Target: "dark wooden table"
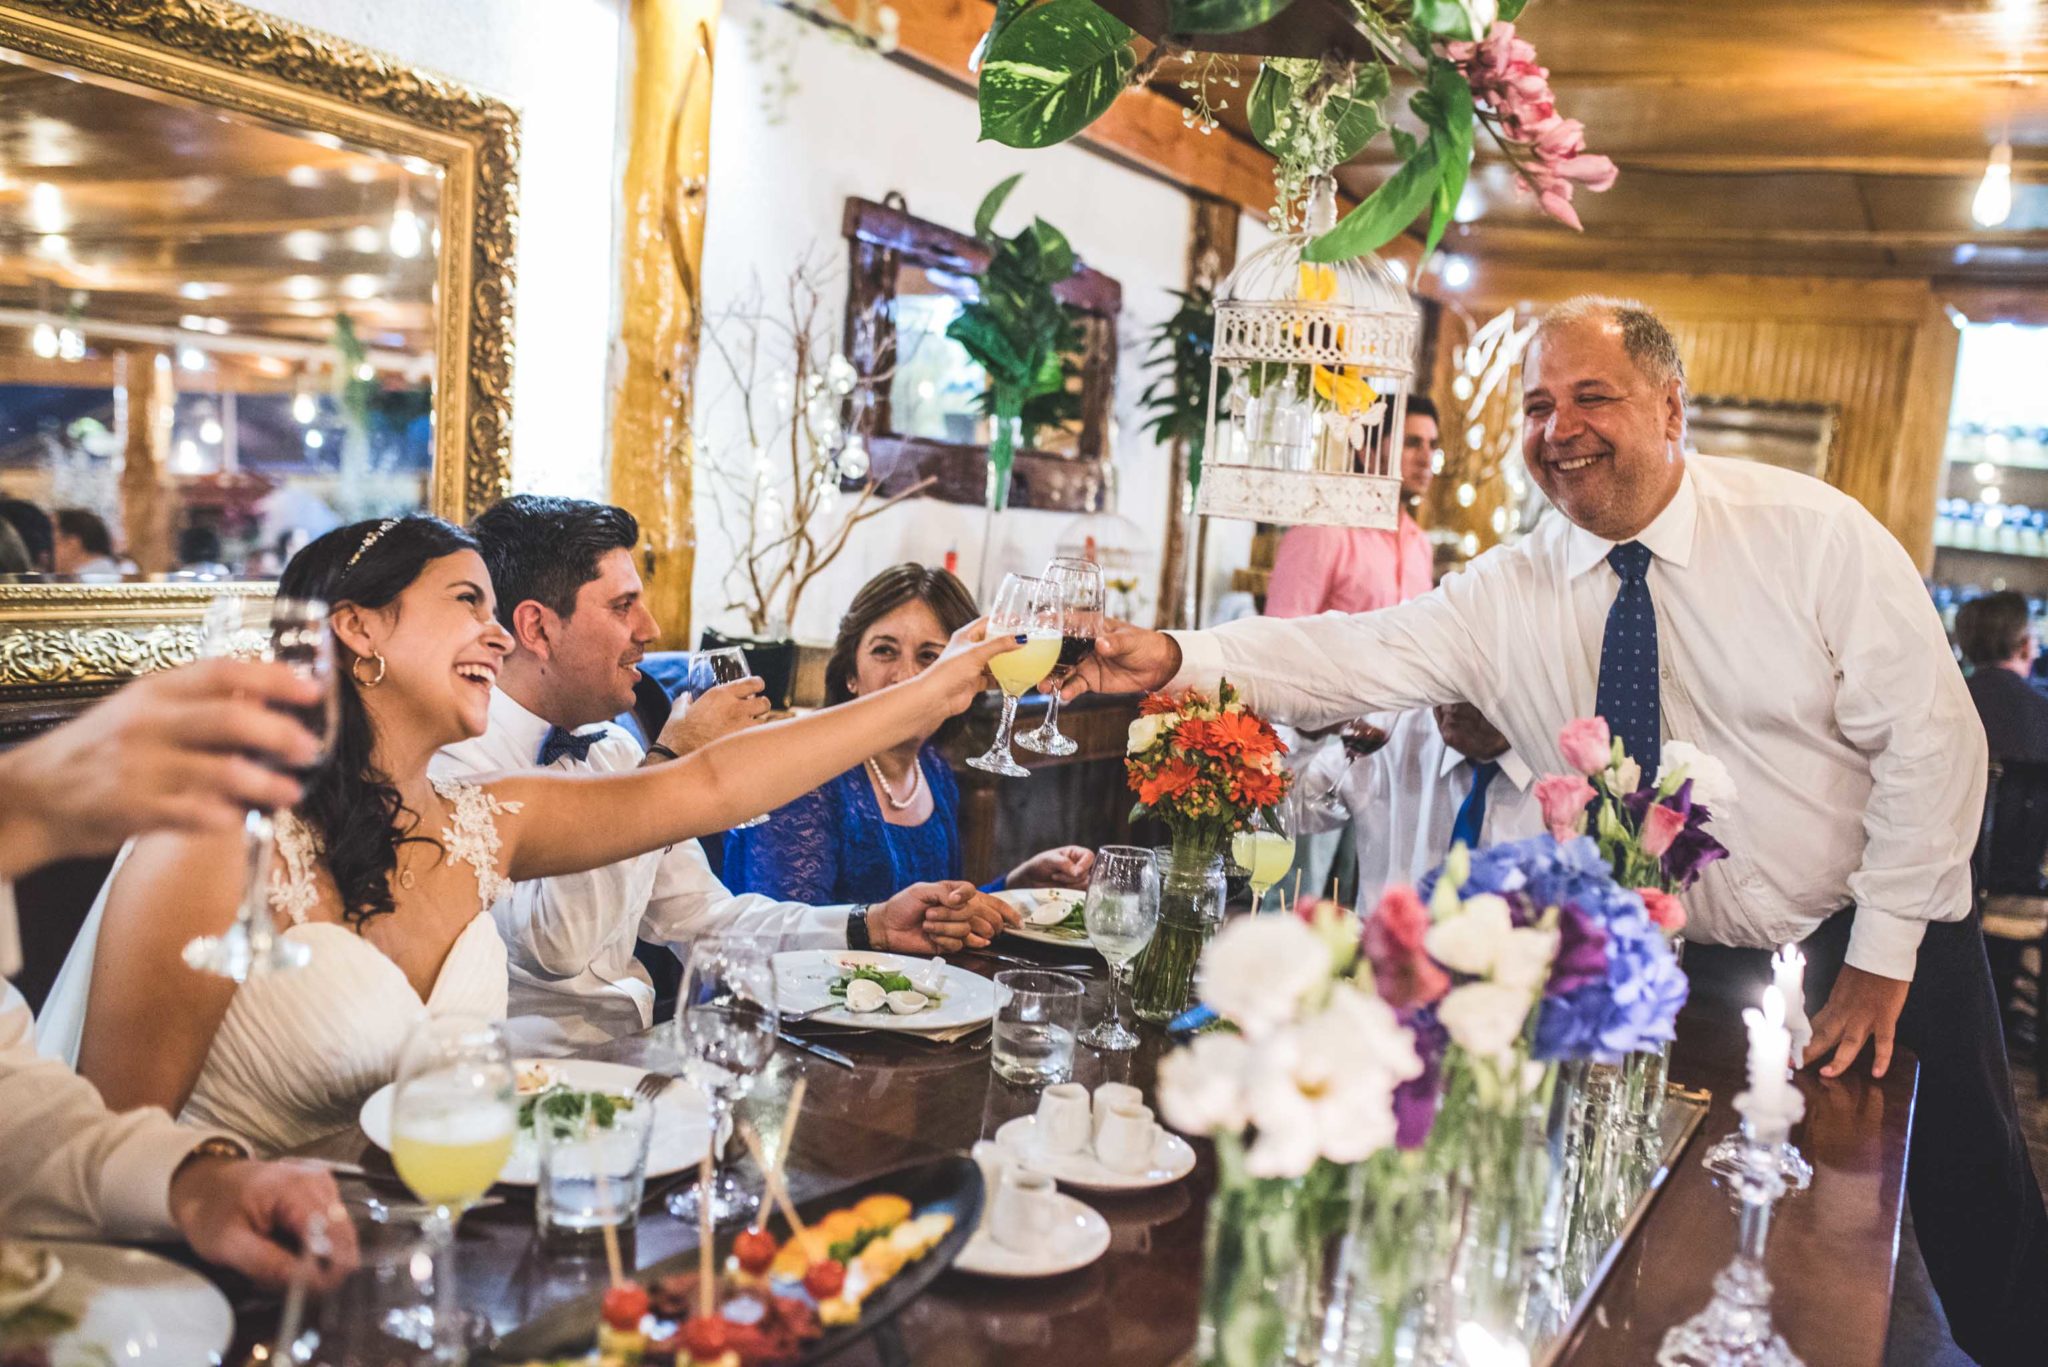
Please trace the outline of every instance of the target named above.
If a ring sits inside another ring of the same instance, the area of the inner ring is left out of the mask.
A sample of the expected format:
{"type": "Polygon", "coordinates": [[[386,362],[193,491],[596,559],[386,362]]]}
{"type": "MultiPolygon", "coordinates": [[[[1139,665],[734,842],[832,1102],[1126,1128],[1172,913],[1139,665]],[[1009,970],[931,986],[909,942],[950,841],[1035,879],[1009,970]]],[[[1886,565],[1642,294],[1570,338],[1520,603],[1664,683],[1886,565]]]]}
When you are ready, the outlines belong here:
{"type": "MultiPolygon", "coordinates": [[[[1112,1225],[1111,1252],[1086,1270],[1042,1282],[996,1282],[950,1272],[900,1317],[900,1342],[919,1367],[1072,1364],[1165,1367],[1189,1356],[1197,1318],[1204,1209],[1215,1180],[1211,1151],[1198,1143],[1198,1168],[1181,1184],[1131,1197],[1086,1196],[1112,1225]]],[[[1801,1078],[1810,1111],[1795,1137],[1817,1169],[1813,1189],[1780,1204],[1769,1260],[1783,1332],[1810,1367],[1881,1367],[1916,1071],[1908,1058],[1886,1080],[1801,1078]]],[[[918,1161],[961,1150],[1035,1107],[1036,1094],[996,1079],[977,1040],[944,1047],[873,1035],[838,1035],[828,1041],[860,1064],[851,1072],[791,1050],[782,1050],[743,1109],[764,1132],[778,1123],[795,1079],[808,1078],[808,1098],[790,1166],[798,1199],[918,1161]]],[[[1711,1112],[1617,1262],[1560,1358],[1563,1362],[1639,1367],[1651,1361],[1664,1329],[1706,1303],[1711,1276],[1732,1254],[1736,1223],[1727,1197],[1698,1164],[1705,1147],[1735,1125],[1729,1100],[1740,1087],[1741,1041],[1727,1023],[1688,1018],[1682,1022],[1673,1080],[1714,1092],[1711,1112]]],[[[507,1332],[564,1299],[585,1294],[603,1282],[602,1261],[559,1258],[536,1248],[530,1202],[515,1200],[466,1218],[461,1239],[463,1299],[507,1332]]],[[[1127,1081],[1150,1090],[1161,1044],[1151,1031],[1147,1044],[1128,1056],[1079,1051],[1078,1082],[1127,1081]]],[[[643,1218],[631,1257],[641,1267],[694,1246],[694,1235],[656,1206],[643,1218]]],[[[674,1070],[658,1032],[617,1041],[592,1056],[674,1070]]],[[[314,1146],[313,1153],[389,1171],[379,1151],[354,1130],[314,1146]]],[[[237,1316],[250,1344],[275,1321],[274,1304],[244,1297],[237,1316]]],[[[855,1367],[883,1360],[865,1342],[836,1360],[855,1367]]],[[[961,963],[985,972],[1004,966],[962,955],[961,963]]],[[[1088,1010],[1098,1011],[1103,975],[1097,974],[1088,1010]]]]}

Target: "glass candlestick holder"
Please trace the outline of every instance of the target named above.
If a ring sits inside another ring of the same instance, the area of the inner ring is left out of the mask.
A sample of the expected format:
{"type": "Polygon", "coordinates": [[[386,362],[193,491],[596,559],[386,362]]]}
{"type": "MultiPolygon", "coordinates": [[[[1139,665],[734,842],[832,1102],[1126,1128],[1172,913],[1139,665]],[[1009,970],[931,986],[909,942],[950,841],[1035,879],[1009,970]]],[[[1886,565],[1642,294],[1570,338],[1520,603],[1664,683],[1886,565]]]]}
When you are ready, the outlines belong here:
{"type": "Polygon", "coordinates": [[[1767,1132],[1760,1136],[1746,1123],[1742,1157],[1730,1179],[1740,1199],[1738,1249],[1732,1262],[1714,1277],[1712,1299],[1702,1311],[1666,1332],[1656,1360],[1660,1367],[1805,1367],[1774,1328],[1770,1312],[1771,1285],[1764,1269],[1772,1207],[1788,1190],[1781,1174],[1780,1139],[1773,1143],[1767,1132]]]}

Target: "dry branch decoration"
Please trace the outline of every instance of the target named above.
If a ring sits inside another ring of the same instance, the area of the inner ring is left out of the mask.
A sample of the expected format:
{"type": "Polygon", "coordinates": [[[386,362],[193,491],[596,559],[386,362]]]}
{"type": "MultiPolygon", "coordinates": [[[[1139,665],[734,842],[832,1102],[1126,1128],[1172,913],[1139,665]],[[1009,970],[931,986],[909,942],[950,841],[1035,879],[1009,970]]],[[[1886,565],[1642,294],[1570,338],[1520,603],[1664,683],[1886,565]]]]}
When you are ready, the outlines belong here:
{"type": "Polygon", "coordinates": [[[1520,505],[1527,488],[1520,455],[1522,431],[1520,365],[1537,324],[1508,308],[1480,325],[1457,309],[1456,316],[1469,337],[1452,351],[1452,380],[1441,398],[1443,466],[1431,490],[1431,526],[1458,532],[1459,556],[1466,559],[1520,531],[1524,510],[1520,505]]]}
{"type": "Polygon", "coordinates": [[[934,483],[929,477],[888,496],[878,496],[860,434],[876,389],[889,386],[894,369],[861,374],[835,344],[839,321],[837,276],[807,259],[790,271],[779,297],[771,303],[757,283],[748,296],[708,321],[704,330],[706,373],[700,376],[697,443],[713,505],[732,542],[733,557],[724,582],[732,596],[725,609],[743,614],[753,635],[787,637],[804,593],[844,550],[855,528],[934,483]],[[842,495],[842,482],[862,481],[857,494],[842,495]]]}

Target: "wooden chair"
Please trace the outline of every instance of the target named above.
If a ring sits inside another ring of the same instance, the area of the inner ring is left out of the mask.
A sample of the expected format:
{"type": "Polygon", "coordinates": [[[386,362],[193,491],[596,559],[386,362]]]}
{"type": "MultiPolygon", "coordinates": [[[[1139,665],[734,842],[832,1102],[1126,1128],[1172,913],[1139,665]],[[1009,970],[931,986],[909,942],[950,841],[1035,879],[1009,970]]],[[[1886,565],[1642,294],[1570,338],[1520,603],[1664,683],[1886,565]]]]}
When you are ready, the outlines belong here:
{"type": "Polygon", "coordinates": [[[1990,766],[1984,814],[1972,865],[1974,890],[2009,1043],[2024,1032],[2032,1035],[2037,1076],[2048,1091],[2048,1031],[2043,1031],[2043,955],[2048,952],[2048,825],[2048,762],[1994,761],[1990,766]]]}

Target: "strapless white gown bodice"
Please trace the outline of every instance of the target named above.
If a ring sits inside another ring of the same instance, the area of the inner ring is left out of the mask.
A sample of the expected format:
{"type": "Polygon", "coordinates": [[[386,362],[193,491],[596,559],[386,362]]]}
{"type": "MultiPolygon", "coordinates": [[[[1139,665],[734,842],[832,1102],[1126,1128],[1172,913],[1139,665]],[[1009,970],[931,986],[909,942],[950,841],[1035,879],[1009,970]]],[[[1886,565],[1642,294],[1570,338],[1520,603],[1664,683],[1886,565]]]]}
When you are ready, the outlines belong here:
{"type": "MultiPolygon", "coordinates": [[[[476,871],[480,909],[454,940],[424,1001],[397,962],[344,924],[306,919],[319,900],[314,876],[322,853],[312,833],[288,812],[278,817],[274,867],[268,890],[271,905],[293,923],[281,933],[312,951],[306,967],[256,977],[236,989],[179,1119],[237,1133],[264,1155],[290,1149],[354,1123],[362,1102],[396,1076],[400,1052],[411,1030],[430,1016],[466,1014],[502,1021],[507,1011],[509,965],[489,907],[511,887],[500,871],[496,813],[517,810],[517,804],[500,804],[475,784],[436,784],[454,807],[454,820],[439,834],[449,863],[469,863],[476,871]]],[[[43,1052],[75,1061],[105,888],[50,998],[62,1008],[46,1012],[38,1033],[43,1052]]]]}

